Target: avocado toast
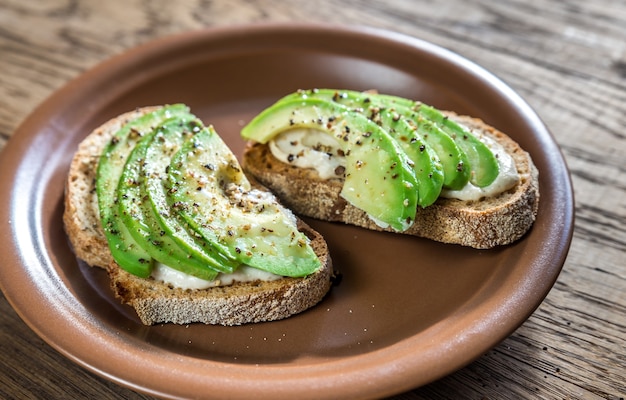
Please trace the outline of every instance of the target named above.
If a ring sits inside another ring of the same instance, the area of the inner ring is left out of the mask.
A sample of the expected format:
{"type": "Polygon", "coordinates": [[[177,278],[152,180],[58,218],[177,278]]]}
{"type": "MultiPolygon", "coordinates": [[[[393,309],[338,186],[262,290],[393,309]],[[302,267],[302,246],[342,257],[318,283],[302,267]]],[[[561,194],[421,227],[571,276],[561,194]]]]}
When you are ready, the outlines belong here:
{"type": "Polygon", "coordinates": [[[421,103],[398,97],[369,92],[328,89],[299,90],[282,98],[264,110],[242,129],[242,135],[248,142],[242,160],[244,170],[275,193],[285,205],[298,214],[328,221],[342,222],[375,230],[402,233],[448,243],[486,249],[515,242],[530,229],[536,217],[539,199],[538,173],[529,154],[507,135],[477,119],[447,111],[443,112],[421,103]]]}
{"type": "Polygon", "coordinates": [[[210,126],[205,126],[182,105],[141,108],[112,119],[90,133],[79,146],[71,163],[66,186],[64,225],[77,256],[88,264],[107,269],[115,296],[133,307],[144,324],[167,322],[182,324],[197,322],[232,325],[281,319],[303,311],[319,302],[329,290],[333,271],[327,245],[321,236],[277,202],[273,195],[247,180],[234,156],[210,126]]]}

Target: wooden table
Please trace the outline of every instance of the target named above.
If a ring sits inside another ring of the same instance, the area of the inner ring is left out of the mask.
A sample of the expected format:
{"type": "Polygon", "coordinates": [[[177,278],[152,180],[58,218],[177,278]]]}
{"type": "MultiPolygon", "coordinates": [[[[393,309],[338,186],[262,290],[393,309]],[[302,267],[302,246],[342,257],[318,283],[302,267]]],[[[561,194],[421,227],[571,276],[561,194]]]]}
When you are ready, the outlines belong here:
{"type": "MultiPolygon", "coordinates": [[[[570,253],[556,285],[533,315],[508,338],[467,367],[436,382],[396,397],[404,399],[474,398],[622,399],[626,397],[626,145],[626,2],[610,0],[556,2],[540,0],[471,1],[333,0],[320,1],[238,0],[205,2],[200,0],[170,1],[115,0],[111,1],[27,0],[0,0],[0,150],[27,115],[52,92],[97,63],[128,48],[169,34],[206,27],[265,21],[300,21],[366,25],[385,28],[418,37],[448,48],[484,66],[507,82],[533,106],[553,133],[568,162],[575,188],[577,221],[570,253]]],[[[0,398],[148,398],[87,372],[52,349],[24,324],[3,296],[0,301],[0,398]]]]}

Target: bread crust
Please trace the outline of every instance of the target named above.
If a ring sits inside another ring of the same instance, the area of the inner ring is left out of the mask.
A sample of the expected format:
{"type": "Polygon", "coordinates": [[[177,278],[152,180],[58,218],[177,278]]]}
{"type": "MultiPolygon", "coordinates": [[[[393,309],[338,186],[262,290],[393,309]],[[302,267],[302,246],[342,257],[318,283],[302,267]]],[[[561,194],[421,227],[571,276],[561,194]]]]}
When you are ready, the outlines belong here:
{"type": "Polygon", "coordinates": [[[310,238],[312,247],[323,265],[318,271],[304,278],[283,278],[273,281],[237,282],[229,286],[192,290],[181,289],[150,278],[140,278],[125,271],[113,260],[99,217],[95,179],[100,154],[117,130],[125,123],[160,107],[145,107],[121,115],[108,121],[90,133],[80,144],[71,162],[65,188],[65,207],[63,217],[64,227],[76,256],[89,265],[106,269],[114,295],[124,303],[133,307],[143,324],[168,323],[185,324],[197,322],[209,324],[236,325],[282,319],[303,311],[317,304],[329,291],[334,273],[327,245],[322,236],[299,219],[298,228],[310,238]]]}
{"type": "Polygon", "coordinates": [[[207,324],[234,325],[279,320],[301,312],[317,304],[330,290],[333,272],[327,246],[321,235],[300,220],[299,229],[311,238],[313,247],[323,266],[318,271],[304,278],[284,278],[273,281],[261,281],[238,283],[232,285],[199,290],[187,290],[176,288],[153,279],[143,279],[126,272],[114,263],[109,264],[108,271],[114,293],[122,302],[133,307],[144,324],[149,325],[165,322],[184,324],[195,322],[202,322],[207,324]]]}
{"type": "MultiPolygon", "coordinates": [[[[472,130],[480,131],[497,141],[513,158],[521,178],[519,183],[513,188],[497,196],[474,201],[440,198],[432,205],[424,208],[418,207],[414,224],[404,234],[427,238],[441,242],[483,249],[509,244],[521,238],[532,226],[538,210],[539,193],[538,172],[529,154],[508,136],[478,119],[447,112],[448,116],[455,119],[472,130]]],[[[321,179],[315,170],[300,168],[281,162],[272,155],[267,145],[249,141],[243,153],[242,165],[244,170],[276,194],[284,204],[298,214],[322,220],[351,224],[372,230],[395,232],[392,228],[382,228],[374,223],[365,212],[346,202],[339,194],[343,185],[343,179],[321,179]]]]}

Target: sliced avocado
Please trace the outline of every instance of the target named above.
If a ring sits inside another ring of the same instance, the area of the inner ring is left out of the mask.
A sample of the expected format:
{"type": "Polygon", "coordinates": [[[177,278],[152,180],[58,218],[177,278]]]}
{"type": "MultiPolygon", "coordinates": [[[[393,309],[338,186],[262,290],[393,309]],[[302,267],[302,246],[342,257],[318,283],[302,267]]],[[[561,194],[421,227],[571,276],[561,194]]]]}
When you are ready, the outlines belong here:
{"type": "Polygon", "coordinates": [[[466,154],[443,130],[430,120],[424,118],[420,115],[415,115],[415,113],[401,107],[396,107],[397,110],[407,117],[411,124],[414,125],[424,139],[435,151],[439,155],[443,165],[444,173],[444,187],[448,189],[457,190],[462,188],[470,181],[470,171],[468,158],[466,154]]]}
{"type": "Polygon", "coordinates": [[[452,137],[462,150],[467,154],[471,170],[470,181],[475,185],[479,187],[485,187],[494,182],[499,173],[499,165],[496,157],[487,145],[486,145],[470,132],[455,122],[433,107],[421,104],[419,108],[421,114],[440,125],[446,133],[452,137]]]}
{"type": "Polygon", "coordinates": [[[499,173],[499,165],[495,156],[488,146],[482,142],[468,130],[449,118],[439,110],[431,106],[422,103],[399,97],[388,95],[379,95],[381,99],[397,105],[401,105],[417,112],[425,118],[434,122],[447,134],[451,137],[462,150],[467,154],[467,158],[470,166],[470,182],[479,187],[485,187],[492,183],[497,177],[499,173]]]}
{"type": "Polygon", "coordinates": [[[211,126],[203,129],[185,143],[173,158],[169,168],[168,178],[171,188],[168,192],[172,206],[193,229],[229,257],[249,266],[283,276],[299,277],[308,275],[318,270],[321,264],[310,245],[307,237],[297,230],[295,218],[291,212],[280,205],[271,193],[253,189],[242,171],[236,158],[211,126]]]}
{"type": "Polygon", "coordinates": [[[413,167],[417,179],[418,205],[422,207],[426,207],[434,203],[440,195],[444,182],[444,172],[442,164],[438,156],[416,133],[416,131],[403,116],[391,110],[382,108],[378,109],[375,107],[369,109],[370,114],[369,118],[375,121],[380,121],[381,126],[388,131],[400,145],[409,158],[414,162],[413,167]]]}
{"type": "MultiPolygon", "coordinates": [[[[460,180],[463,186],[467,181],[457,170],[456,165],[461,159],[462,154],[451,140],[446,136],[452,146],[452,150],[446,151],[443,157],[447,162],[447,167],[450,162],[454,163],[445,181],[443,167],[439,156],[430,145],[423,140],[423,130],[416,129],[416,124],[406,118],[404,114],[385,106],[367,93],[352,91],[338,91],[330,89],[316,89],[307,91],[299,91],[280,100],[285,101],[310,97],[322,99],[340,104],[366,116],[386,130],[400,145],[404,151],[414,163],[413,167],[418,183],[418,205],[425,207],[430,205],[436,201],[444,184],[449,185],[460,180]],[[451,158],[454,153],[456,158],[451,158]]],[[[430,136],[429,141],[439,143],[434,134],[430,136]]]]}
{"type": "Polygon", "coordinates": [[[412,167],[414,162],[410,160],[399,144],[381,127],[363,115],[327,100],[308,97],[287,101],[280,101],[262,112],[241,130],[241,135],[245,138],[265,143],[280,133],[295,128],[313,128],[335,137],[346,158],[346,166],[345,179],[341,194],[349,203],[366,212],[374,221],[383,226],[388,225],[399,231],[404,231],[414,222],[418,196],[417,190],[418,182],[412,167]]]}
{"type": "MultiPolygon", "coordinates": [[[[202,239],[181,219],[171,210],[167,201],[168,182],[167,173],[172,156],[180,149],[184,142],[201,130],[203,126],[199,120],[193,119],[178,119],[162,125],[152,137],[146,142],[144,154],[139,156],[145,159],[143,167],[143,178],[140,182],[140,190],[144,206],[148,205],[150,209],[146,214],[155,217],[157,224],[154,229],[173,240],[181,249],[194,259],[219,272],[231,273],[238,267],[238,263],[225,257],[208,242],[202,239]]],[[[187,269],[182,271],[197,276],[194,272],[187,269]]]]}
{"type": "Polygon", "coordinates": [[[115,134],[100,156],[96,178],[96,188],[100,218],[109,247],[114,259],[124,270],[141,277],[146,277],[150,275],[153,266],[150,255],[138,245],[119,218],[117,203],[117,188],[126,160],[141,137],[150,132],[153,128],[172,116],[188,114],[188,108],[180,104],[163,107],[124,124],[115,134]]]}
{"type": "MultiPolygon", "coordinates": [[[[193,253],[188,251],[193,242],[188,243],[187,248],[181,247],[161,224],[152,206],[146,188],[146,179],[148,174],[154,174],[159,166],[154,164],[163,164],[162,159],[166,159],[164,168],[168,165],[173,153],[168,153],[166,147],[159,147],[162,151],[158,157],[153,153],[148,158],[147,151],[151,143],[164,141],[169,136],[178,133],[182,136],[186,131],[189,136],[193,131],[193,127],[200,127],[201,123],[192,115],[185,115],[167,119],[164,123],[142,137],[129,156],[124,167],[117,189],[119,213],[124,224],[139,246],[145,250],[154,260],[187,274],[206,280],[211,280],[215,279],[219,271],[211,267],[201,253],[193,253]]],[[[214,259],[209,258],[210,263],[217,264],[214,259]]]]}
{"type": "MultiPolygon", "coordinates": [[[[427,146],[429,151],[437,156],[443,173],[443,187],[450,189],[460,189],[466,185],[470,178],[470,171],[468,167],[468,158],[464,151],[459,147],[451,137],[432,121],[426,119],[422,115],[398,102],[391,102],[384,96],[378,94],[346,90],[322,89],[315,89],[304,91],[299,91],[285,97],[279,101],[290,101],[295,98],[309,97],[322,98],[353,108],[358,111],[365,113],[386,129],[397,139],[401,139],[406,134],[399,135],[396,131],[399,125],[410,125],[402,131],[414,131],[410,139],[418,148],[423,144],[427,146]],[[419,142],[414,140],[419,138],[419,142]]],[[[432,203],[423,204],[420,201],[420,205],[425,206],[432,203]]],[[[433,169],[438,166],[433,162],[433,169]]],[[[402,147],[407,151],[407,146],[402,147]]]]}

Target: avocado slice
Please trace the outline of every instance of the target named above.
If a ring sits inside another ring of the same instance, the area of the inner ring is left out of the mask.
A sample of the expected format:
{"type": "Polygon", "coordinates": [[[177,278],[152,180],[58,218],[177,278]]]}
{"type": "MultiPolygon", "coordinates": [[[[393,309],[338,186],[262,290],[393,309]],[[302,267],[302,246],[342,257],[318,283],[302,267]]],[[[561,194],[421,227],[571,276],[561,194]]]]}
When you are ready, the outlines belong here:
{"type": "MultiPolygon", "coordinates": [[[[161,223],[150,202],[146,187],[146,180],[148,176],[158,175],[159,170],[164,171],[173,154],[171,147],[162,144],[170,136],[190,136],[195,128],[201,128],[201,123],[192,114],[184,116],[179,116],[169,119],[149,133],[143,136],[129,156],[125,165],[117,188],[119,213],[123,222],[135,240],[154,260],[187,274],[206,280],[211,280],[215,279],[219,271],[210,267],[219,263],[196,247],[192,247],[195,243],[190,239],[181,246],[161,223]],[[158,143],[157,147],[161,150],[158,155],[153,152],[148,156],[147,152],[150,144],[158,143]],[[191,252],[191,248],[198,251],[191,252]]],[[[228,271],[233,272],[231,267],[228,271]]]]}
{"type": "Polygon", "coordinates": [[[254,189],[243,173],[236,158],[212,127],[206,127],[187,141],[172,159],[168,174],[170,189],[168,193],[173,209],[199,234],[230,258],[249,266],[283,276],[302,277],[315,272],[321,265],[309,243],[309,239],[297,229],[295,216],[279,204],[274,196],[267,192],[254,189]]]}
{"type": "MultiPolygon", "coordinates": [[[[143,167],[143,177],[140,181],[140,190],[142,199],[146,200],[150,209],[146,214],[154,217],[156,221],[155,230],[170,238],[185,252],[194,259],[202,262],[208,267],[220,272],[231,273],[240,265],[224,256],[206,241],[201,239],[176,213],[171,210],[167,201],[168,182],[167,173],[171,159],[184,143],[184,142],[204,128],[202,122],[197,119],[176,119],[163,124],[157,131],[145,144],[143,153],[138,156],[145,159],[143,167]]],[[[185,268],[184,272],[194,275],[193,271],[185,268]]]]}
{"type": "Polygon", "coordinates": [[[435,123],[448,135],[452,138],[455,142],[467,155],[470,168],[470,182],[479,187],[485,187],[494,182],[499,173],[499,165],[495,156],[488,146],[482,142],[468,130],[449,118],[439,110],[431,106],[422,103],[399,97],[388,95],[378,95],[382,100],[394,105],[409,108],[425,118],[435,123]]]}
{"type": "MultiPolygon", "coordinates": [[[[448,189],[460,189],[466,185],[470,178],[470,170],[466,167],[469,163],[466,153],[457,145],[453,139],[436,124],[415,111],[397,102],[391,102],[381,95],[370,93],[347,90],[321,89],[313,89],[289,94],[279,101],[290,101],[296,98],[309,97],[322,98],[354,109],[367,115],[378,123],[384,128],[397,140],[403,141],[409,135],[409,142],[416,146],[407,146],[403,143],[403,148],[409,155],[425,172],[418,175],[418,179],[425,180],[421,185],[426,186],[437,183],[437,178],[431,183],[422,176],[438,173],[432,169],[441,169],[443,176],[442,186],[448,189]],[[431,153],[432,165],[431,172],[419,162],[420,155],[409,148],[418,147],[426,145],[427,152],[431,153]],[[438,161],[434,161],[434,156],[438,157],[438,161]],[[411,134],[405,133],[411,130],[411,134]]],[[[419,204],[424,207],[433,203],[437,198],[431,199],[435,189],[421,188],[429,201],[420,201],[419,204]]],[[[436,195],[440,194],[441,187],[436,195]]]]}
{"type": "Polygon", "coordinates": [[[434,203],[440,195],[444,182],[444,172],[442,164],[439,157],[416,133],[416,131],[403,116],[389,109],[373,107],[368,110],[370,114],[369,118],[380,123],[400,145],[403,150],[412,161],[417,180],[418,205],[422,207],[426,207],[434,203]]]}
{"type": "Polygon", "coordinates": [[[298,98],[314,97],[340,104],[366,116],[386,130],[400,145],[404,151],[414,163],[413,167],[418,181],[418,205],[425,207],[435,202],[439,196],[443,187],[458,186],[462,187],[468,180],[468,175],[458,170],[457,166],[464,159],[464,155],[449,137],[441,132],[429,133],[433,129],[425,123],[418,125],[400,110],[388,108],[374,97],[367,93],[352,91],[340,91],[329,89],[315,89],[306,91],[299,91],[278,101],[291,101],[298,98]],[[445,169],[441,161],[446,160],[445,169]],[[437,137],[437,133],[444,138],[437,137]]]}
{"type": "Polygon", "coordinates": [[[108,245],[114,259],[124,270],[141,277],[148,277],[152,269],[152,261],[150,255],[138,245],[126,227],[121,221],[117,205],[117,187],[127,159],[137,142],[155,126],[169,118],[178,115],[186,115],[189,111],[185,105],[178,104],[163,107],[126,123],[117,131],[100,156],[96,176],[96,189],[100,218],[108,245]]]}
{"type": "Polygon", "coordinates": [[[349,203],[364,211],[380,226],[390,226],[397,231],[404,231],[414,222],[418,198],[418,182],[412,167],[414,163],[406,154],[398,143],[381,127],[363,115],[333,102],[313,97],[303,97],[289,101],[279,101],[256,116],[241,132],[243,138],[265,143],[281,132],[296,128],[313,128],[335,137],[346,158],[346,166],[345,179],[341,194],[349,203]]]}

